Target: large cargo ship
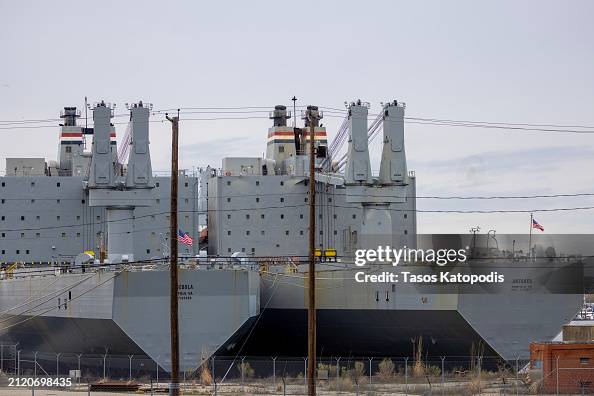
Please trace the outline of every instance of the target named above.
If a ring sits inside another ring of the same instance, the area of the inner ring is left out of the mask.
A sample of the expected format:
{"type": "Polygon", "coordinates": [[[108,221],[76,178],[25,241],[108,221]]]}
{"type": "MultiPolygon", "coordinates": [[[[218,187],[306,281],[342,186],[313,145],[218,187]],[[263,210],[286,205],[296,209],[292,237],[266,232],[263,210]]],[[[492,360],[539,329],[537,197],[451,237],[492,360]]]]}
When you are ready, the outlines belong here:
{"type": "MultiPolygon", "coordinates": [[[[305,258],[308,254],[308,146],[313,143],[316,149],[316,246],[324,260],[318,266],[318,356],[411,356],[413,340],[422,339],[428,355],[468,356],[475,345],[484,345],[485,353],[505,359],[527,358],[529,341],[553,339],[581,308],[582,293],[553,293],[539,273],[521,275],[533,285],[528,289],[502,289],[495,293],[464,293],[455,288],[446,293],[411,285],[354,282],[354,251],[383,245],[416,247],[418,242],[416,215],[416,176],[407,169],[404,139],[404,104],[393,101],[385,104],[375,121],[368,126],[368,105],[359,101],[348,104],[347,115],[337,136],[348,143],[347,153],[335,159],[335,143],[328,144],[326,129],[310,120],[324,116],[316,106],[307,108],[304,128],[287,126],[287,120],[295,115],[279,104],[270,114],[273,124],[269,131],[265,157],[225,157],[220,168],[206,168],[191,176],[181,172],[178,200],[180,228],[196,238],[207,229],[208,235],[203,244],[179,245],[188,262],[182,271],[182,284],[194,288],[194,298],[182,302],[182,342],[192,352],[182,368],[189,368],[210,355],[305,356],[307,290],[305,258]],[[379,176],[371,174],[368,135],[381,131],[383,139],[379,176]]],[[[93,352],[107,348],[114,354],[145,353],[167,370],[168,332],[159,318],[167,317],[166,271],[154,262],[167,256],[169,177],[153,176],[148,145],[149,108],[140,102],[130,107],[130,125],[118,153],[110,105],[101,102],[93,107],[93,128],[76,125],[79,114],[74,107],[64,108],[58,161],[26,158],[7,158],[6,176],[0,178],[1,216],[0,261],[5,266],[0,286],[0,341],[17,343],[29,350],[93,352]],[[101,259],[81,260],[81,252],[101,259]],[[51,269],[41,277],[31,269],[51,269]],[[92,136],[91,151],[86,149],[86,136],[92,136]],[[139,329],[152,329],[141,337],[139,329]]]]}

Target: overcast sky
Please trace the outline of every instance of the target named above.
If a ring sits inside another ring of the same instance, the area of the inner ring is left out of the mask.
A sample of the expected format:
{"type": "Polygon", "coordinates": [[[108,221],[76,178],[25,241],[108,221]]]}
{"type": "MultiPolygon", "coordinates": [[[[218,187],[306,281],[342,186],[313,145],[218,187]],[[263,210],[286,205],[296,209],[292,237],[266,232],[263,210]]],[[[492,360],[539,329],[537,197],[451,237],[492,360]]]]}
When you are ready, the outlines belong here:
{"type": "MultiPolygon", "coordinates": [[[[124,103],[141,100],[153,103],[155,108],[291,105],[290,98],[296,94],[299,103],[342,108],[344,101],[360,98],[371,103],[373,113],[378,111],[381,102],[396,99],[407,102],[407,116],[486,121],[594,126],[594,3],[590,1],[433,1],[357,1],[295,1],[156,2],[152,1],[40,2],[0,0],[0,120],[55,118],[63,106],[83,106],[85,94],[91,102],[103,99],[117,104],[116,113],[125,111],[124,103]]],[[[418,195],[513,195],[594,192],[594,136],[409,124],[406,128],[406,146],[409,168],[416,171],[418,195]]],[[[184,121],[181,125],[181,167],[190,168],[209,164],[219,167],[223,156],[260,156],[265,151],[266,133],[270,123],[266,118],[232,121],[184,121]]],[[[528,232],[529,214],[418,214],[419,232],[465,232],[474,225],[503,232],[528,232]]],[[[49,160],[57,157],[58,127],[0,130],[0,169],[6,157],[45,157],[49,160]]],[[[531,209],[594,206],[594,198],[580,198],[462,202],[419,200],[418,209],[531,209]]],[[[536,213],[535,218],[551,233],[594,232],[594,210],[584,211],[536,213]]],[[[167,123],[152,123],[151,128],[151,149],[154,170],[168,170],[170,131],[167,123]]],[[[327,116],[323,121],[332,138],[341,119],[327,116]]],[[[377,154],[381,148],[376,142],[371,148],[377,154]]],[[[125,128],[119,125],[120,138],[125,128]]]]}

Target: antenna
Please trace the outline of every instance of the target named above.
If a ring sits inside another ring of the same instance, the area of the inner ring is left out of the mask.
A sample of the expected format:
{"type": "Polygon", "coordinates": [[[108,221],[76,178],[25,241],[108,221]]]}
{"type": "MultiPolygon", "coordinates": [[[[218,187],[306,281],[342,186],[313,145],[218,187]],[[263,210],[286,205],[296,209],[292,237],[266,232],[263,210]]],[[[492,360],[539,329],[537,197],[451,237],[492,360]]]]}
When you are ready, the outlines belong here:
{"type": "Polygon", "coordinates": [[[296,126],[296,103],[297,99],[296,96],[292,96],[294,97],[291,99],[293,102],[293,127],[295,130],[296,126]]]}

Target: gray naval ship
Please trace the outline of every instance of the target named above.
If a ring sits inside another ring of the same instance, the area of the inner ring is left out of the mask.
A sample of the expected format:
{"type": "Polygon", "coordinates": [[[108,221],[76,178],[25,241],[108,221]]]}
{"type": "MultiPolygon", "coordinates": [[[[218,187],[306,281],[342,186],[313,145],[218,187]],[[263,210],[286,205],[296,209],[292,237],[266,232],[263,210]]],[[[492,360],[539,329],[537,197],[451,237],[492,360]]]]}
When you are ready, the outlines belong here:
{"type": "MultiPolygon", "coordinates": [[[[323,125],[310,125],[306,116],[304,128],[286,125],[293,115],[282,105],[272,110],[265,157],[223,157],[221,168],[205,168],[194,174],[180,172],[178,222],[181,229],[203,243],[179,246],[182,254],[180,291],[182,368],[192,368],[213,353],[219,356],[306,356],[306,343],[308,199],[308,149],[313,142],[316,149],[316,244],[320,259],[317,278],[318,356],[411,356],[414,341],[422,337],[427,355],[469,356],[474,345],[484,344],[485,353],[506,359],[527,358],[529,341],[553,339],[581,308],[581,293],[553,293],[537,273],[517,275],[533,286],[519,290],[502,286],[497,293],[461,292],[456,286],[445,291],[398,283],[355,283],[353,257],[357,250],[385,245],[415,248],[419,242],[416,220],[416,176],[407,170],[404,140],[404,103],[386,103],[376,121],[368,125],[368,106],[358,101],[350,104],[341,132],[349,148],[338,162],[323,125]],[[383,132],[382,152],[379,176],[371,173],[368,139],[380,127],[383,132]],[[308,132],[313,126],[315,138],[311,142],[308,132]]],[[[140,103],[131,106],[127,133],[118,152],[112,120],[113,108],[102,102],[93,107],[93,128],[76,125],[80,114],[72,107],[63,109],[58,162],[37,158],[7,158],[6,175],[0,179],[1,212],[0,259],[4,269],[0,283],[0,341],[19,343],[22,349],[83,353],[146,354],[168,370],[168,336],[167,268],[158,262],[167,256],[170,177],[155,176],[151,170],[148,131],[150,108],[140,103]],[[86,136],[92,136],[91,151],[86,150],[86,136]]],[[[306,111],[322,118],[323,114],[313,105],[306,111]]]]}
{"type": "MultiPolygon", "coordinates": [[[[148,356],[165,370],[170,370],[171,358],[169,350],[169,267],[151,255],[151,249],[161,250],[154,233],[164,229],[165,209],[158,203],[162,198],[159,183],[167,190],[168,179],[153,178],[149,147],[149,108],[140,102],[130,107],[129,156],[125,171],[118,161],[111,107],[103,102],[93,107],[93,129],[75,125],[78,114],[74,108],[65,108],[60,135],[60,160],[47,166],[39,159],[7,159],[8,176],[1,178],[1,261],[6,263],[0,273],[0,339],[4,345],[18,344],[23,351],[148,356]],[[84,151],[83,134],[93,134],[90,152],[84,151]],[[95,250],[92,245],[103,240],[104,233],[108,257],[94,260],[104,254],[100,242],[95,250]]],[[[179,284],[180,342],[180,367],[184,370],[195,368],[248,321],[259,313],[259,276],[257,268],[242,265],[240,260],[214,264],[187,258],[180,262],[179,284]]],[[[192,195],[188,178],[181,177],[179,190],[182,206],[192,195]]],[[[186,226],[182,213],[180,224],[186,226]]]]}

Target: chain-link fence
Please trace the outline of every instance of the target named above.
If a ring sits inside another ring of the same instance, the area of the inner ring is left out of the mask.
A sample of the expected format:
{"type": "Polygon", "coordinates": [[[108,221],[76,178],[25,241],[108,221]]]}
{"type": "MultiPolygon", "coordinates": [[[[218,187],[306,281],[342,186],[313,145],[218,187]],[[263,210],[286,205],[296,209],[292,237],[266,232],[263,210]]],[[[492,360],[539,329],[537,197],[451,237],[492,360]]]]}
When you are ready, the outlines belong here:
{"type": "MultiPolygon", "coordinates": [[[[518,359],[510,361],[485,356],[456,356],[415,357],[320,357],[317,361],[317,395],[447,395],[594,394],[594,367],[587,356],[547,361],[518,359]]],[[[1,345],[0,350],[0,395],[88,395],[168,394],[170,384],[169,374],[147,356],[126,355],[53,353],[20,350],[15,345],[1,345]]],[[[307,395],[307,358],[263,357],[225,357],[217,356],[198,363],[194,369],[180,373],[180,395],[307,395]]]]}

